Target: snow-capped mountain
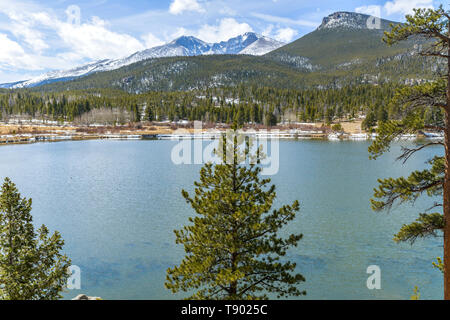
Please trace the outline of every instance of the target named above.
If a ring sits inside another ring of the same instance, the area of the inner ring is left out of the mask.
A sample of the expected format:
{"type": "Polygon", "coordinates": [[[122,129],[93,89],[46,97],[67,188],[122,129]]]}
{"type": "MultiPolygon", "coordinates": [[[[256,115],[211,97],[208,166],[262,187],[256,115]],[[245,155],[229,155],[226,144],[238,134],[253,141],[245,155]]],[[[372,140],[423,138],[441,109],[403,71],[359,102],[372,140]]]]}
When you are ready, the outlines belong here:
{"type": "Polygon", "coordinates": [[[151,58],[156,58],[178,56],[191,56],[200,55],[204,54],[210,50],[210,45],[207,43],[201,40],[191,36],[183,36],[178,38],[167,44],[155,47],[138,52],[129,57],[128,59],[132,59],[134,63],[135,62],[140,61],[151,58]]]}
{"type": "Polygon", "coordinates": [[[106,71],[113,70],[132,63],[130,60],[126,59],[111,60],[105,59],[107,60],[102,60],[82,66],[73,69],[62,71],[52,71],[42,75],[36,77],[29,80],[18,82],[10,84],[6,84],[0,85],[6,88],[18,88],[31,87],[44,84],[51,83],[57,81],[67,81],[95,72],[106,71]]]}
{"type": "MultiPolygon", "coordinates": [[[[216,53],[229,54],[240,54],[243,50],[257,41],[263,37],[263,36],[250,32],[239,36],[232,38],[225,42],[221,42],[213,45],[211,50],[216,53]]],[[[275,43],[278,42],[272,39],[270,39],[275,43]]]]}
{"type": "Polygon", "coordinates": [[[281,47],[285,44],[266,37],[262,37],[255,41],[240,52],[240,54],[257,55],[257,56],[266,54],[277,49],[281,47]]]}
{"type": "Polygon", "coordinates": [[[190,36],[182,36],[164,45],[151,48],[135,53],[128,57],[114,60],[108,59],[95,62],[69,70],[61,71],[52,71],[29,80],[8,84],[0,84],[0,88],[16,88],[31,87],[59,81],[67,81],[96,72],[109,71],[117,69],[127,65],[148,59],[157,58],[179,56],[192,56],[205,55],[228,54],[239,54],[262,55],[283,46],[285,44],[258,34],[251,32],[221,42],[217,43],[207,43],[197,38],[190,36]]]}

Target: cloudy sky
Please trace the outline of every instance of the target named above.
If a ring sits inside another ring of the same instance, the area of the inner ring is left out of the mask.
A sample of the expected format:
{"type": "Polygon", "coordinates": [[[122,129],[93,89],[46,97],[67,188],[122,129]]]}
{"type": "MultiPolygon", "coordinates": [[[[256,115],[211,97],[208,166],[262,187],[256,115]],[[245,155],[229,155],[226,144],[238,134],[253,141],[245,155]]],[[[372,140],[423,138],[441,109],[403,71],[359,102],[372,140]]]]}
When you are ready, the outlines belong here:
{"type": "Polygon", "coordinates": [[[0,83],[23,80],[51,70],[67,69],[89,62],[107,58],[118,58],[127,56],[137,51],[166,43],[182,35],[192,35],[208,42],[222,41],[249,31],[253,31],[284,42],[290,42],[315,29],[321,22],[323,17],[337,11],[355,11],[378,15],[383,18],[398,21],[404,20],[404,15],[411,12],[413,7],[438,7],[441,1],[425,0],[345,0],[341,1],[327,0],[132,0],[123,1],[115,0],[39,0],[0,0],[0,83]]]}

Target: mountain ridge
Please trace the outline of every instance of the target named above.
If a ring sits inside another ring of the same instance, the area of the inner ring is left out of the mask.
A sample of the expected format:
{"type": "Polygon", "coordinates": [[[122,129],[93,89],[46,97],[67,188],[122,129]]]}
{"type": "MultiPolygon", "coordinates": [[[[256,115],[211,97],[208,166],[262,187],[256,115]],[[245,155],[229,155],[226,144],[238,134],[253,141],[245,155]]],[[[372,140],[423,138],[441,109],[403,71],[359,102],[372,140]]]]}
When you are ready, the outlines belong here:
{"type": "MultiPolygon", "coordinates": [[[[140,93],[153,90],[160,91],[194,90],[198,88],[206,88],[222,86],[235,86],[241,84],[294,89],[311,87],[316,88],[338,88],[349,85],[369,83],[378,85],[389,82],[404,84],[420,83],[432,78],[433,74],[442,66],[437,61],[414,55],[421,43],[413,40],[389,47],[382,41],[383,33],[391,23],[399,23],[386,20],[380,20],[380,29],[368,28],[366,21],[370,16],[362,14],[337,12],[324,18],[322,25],[312,32],[289,44],[261,56],[239,55],[218,55],[182,56],[143,60],[112,71],[92,73],[85,77],[66,82],[47,84],[35,89],[45,91],[55,91],[94,88],[116,88],[131,93],[140,93]]],[[[206,51],[205,42],[200,42],[197,49],[206,51]]],[[[183,41],[191,41],[192,39],[184,38],[183,41]]],[[[231,45],[237,51],[235,44],[231,45]]]]}
{"type": "Polygon", "coordinates": [[[340,65],[358,62],[359,64],[384,56],[396,55],[412,47],[411,41],[409,41],[389,47],[382,41],[384,31],[388,30],[390,25],[400,23],[383,19],[379,19],[379,25],[374,25],[380,28],[374,28],[373,17],[366,14],[340,11],[324,17],[321,25],[314,31],[290,43],[267,54],[270,58],[289,64],[293,67],[297,67],[297,61],[307,61],[316,70],[326,70],[335,68],[340,65]]]}
{"type": "Polygon", "coordinates": [[[119,59],[105,59],[90,63],[67,70],[61,70],[51,71],[28,80],[19,81],[12,83],[8,83],[0,84],[0,88],[18,88],[33,87],[54,82],[71,80],[97,72],[103,72],[115,70],[128,65],[148,59],[182,56],[212,55],[219,54],[239,54],[253,44],[254,46],[243,54],[258,55],[262,55],[285,44],[270,38],[252,32],[248,32],[241,35],[216,43],[208,43],[192,36],[181,36],[164,45],[158,46],[134,53],[127,57],[119,59]],[[257,46],[260,42],[260,47],[257,46]]]}
{"type": "Polygon", "coordinates": [[[380,29],[385,30],[389,27],[391,23],[397,24],[398,22],[388,20],[362,13],[343,11],[339,11],[331,14],[323,18],[321,25],[316,30],[335,29],[339,28],[344,29],[352,29],[356,30],[367,29],[375,29],[379,27],[380,29]],[[378,24],[374,22],[379,22],[379,26],[378,24]]]}

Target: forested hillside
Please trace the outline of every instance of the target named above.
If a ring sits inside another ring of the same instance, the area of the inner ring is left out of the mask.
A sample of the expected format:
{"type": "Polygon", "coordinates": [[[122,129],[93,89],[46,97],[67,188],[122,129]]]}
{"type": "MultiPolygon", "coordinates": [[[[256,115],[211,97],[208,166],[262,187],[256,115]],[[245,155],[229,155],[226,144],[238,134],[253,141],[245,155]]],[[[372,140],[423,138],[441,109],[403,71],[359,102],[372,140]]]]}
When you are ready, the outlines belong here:
{"type": "Polygon", "coordinates": [[[383,32],[389,29],[390,21],[381,20],[381,29],[369,29],[366,25],[367,15],[343,12],[338,12],[325,18],[321,26],[316,30],[291,43],[261,57],[245,55],[213,55],[186,57],[153,58],[142,61],[111,71],[94,73],[71,81],[53,83],[37,87],[32,90],[44,91],[80,90],[94,88],[111,88],[123,90],[129,93],[144,93],[150,91],[204,90],[208,88],[240,85],[281,88],[285,89],[330,88],[340,88],[351,85],[392,83],[409,85],[426,81],[445,67],[435,59],[420,57],[414,54],[427,43],[413,39],[396,46],[387,46],[382,40],[383,32]]]}
{"type": "MultiPolygon", "coordinates": [[[[240,124],[249,123],[272,125],[282,122],[315,122],[322,121],[326,123],[355,119],[362,115],[367,115],[368,126],[375,125],[377,121],[400,117],[399,110],[388,104],[398,86],[386,84],[378,86],[369,85],[349,86],[339,89],[310,89],[300,90],[250,86],[225,87],[202,90],[167,92],[163,91],[140,94],[130,94],[119,90],[103,89],[66,91],[62,93],[40,93],[24,90],[4,92],[0,94],[0,107],[1,117],[5,121],[11,118],[51,120],[77,122],[87,124],[95,123],[122,124],[128,122],[164,120],[200,120],[206,122],[230,124],[236,122],[240,124]]],[[[431,114],[424,115],[424,119],[430,124],[441,119],[440,111],[437,109],[431,114]]]]}
{"type": "MultiPolygon", "coordinates": [[[[35,118],[45,120],[80,122],[89,124],[97,122],[120,123],[143,120],[201,120],[207,122],[232,123],[261,123],[269,125],[292,121],[329,123],[346,119],[366,118],[364,127],[372,127],[377,121],[401,116],[397,110],[388,104],[396,88],[403,86],[426,82],[444,67],[439,61],[415,55],[416,51],[427,43],[412,40],[399,45],[390,47],[382,42],[383,31],[388,29],[391,22],[382,19],[380,29],[368,29],[365,23],[368,16],[354,13],[340,12],[326,17],[318,29],[290,44],[263,56],[235,55],[225,55],[155,58],[145,60],[111,71],[94,73],[72,81],[53,83],[28,89],[0,90],[0,110],[2,119],[19,118],[35,118]]],[[[439,109],[423,116],[427,124],[441,118],[439,109]]]]}

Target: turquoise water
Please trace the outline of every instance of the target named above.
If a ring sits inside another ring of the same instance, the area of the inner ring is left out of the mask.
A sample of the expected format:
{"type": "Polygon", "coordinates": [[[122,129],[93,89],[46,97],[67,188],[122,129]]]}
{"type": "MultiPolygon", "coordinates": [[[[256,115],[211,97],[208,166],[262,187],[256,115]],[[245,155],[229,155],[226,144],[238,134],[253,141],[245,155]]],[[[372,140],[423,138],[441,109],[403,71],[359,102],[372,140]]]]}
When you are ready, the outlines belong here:
{"type": "MultiPolygon", "coordinates": [[[[22,195],[33,198],[33,214],[36,225],[45,224],[52,230],[59,230],[66,242],[65,251],[82,270],[82,289],[67,292],[67,298],[83,293],[109,299],[182,299],[183,295],[173,295],[163,287],[167,267],[178,264],[183,256],[183,247],[175,245],[173,230],[181,227],[193,213],[180,194],[182,188],[192,192],[194,180],[198,179],[199,165],[174,165],[169,158],[175,141],[82,141],[6,146],[0,147],[0,179],[8,175],[17,184],[22,195]]],[[[433,205],[433,199],[420,200],[413,206],[403,206],[393,209],[391,213],[373,213],[369,201],[378,178],[405,175],[411,170],[425,167],[425,160],[442,151],[438,148],[421,153],[404,166],[395,161],[400,149],[397,145],[391,153],[375,161],[368,159],[367,142],[284,141],[280,145],[280,171],[271,180],[277,187],[277,205],[289,203],[296,199],[301,201],[301,212],[285,231],[305,234],[298,247],[289,251],[289,258],[297,262],[299,270],[308,280],[301,287],[309,293],[304,299],[408,299],[416,284],[420,289],[422,299],[439,299],[443,296],[442,275],[432,267],[431,261],[442,254],[441,239],[422,240],[413,245],[396,243],[391,240],[402,224],[412,222],[420,211],[433,205]],[[369,265],[378,265],[381,269],[381,290],[368,290],[366,286],[366,270],[369,265]]]]}

